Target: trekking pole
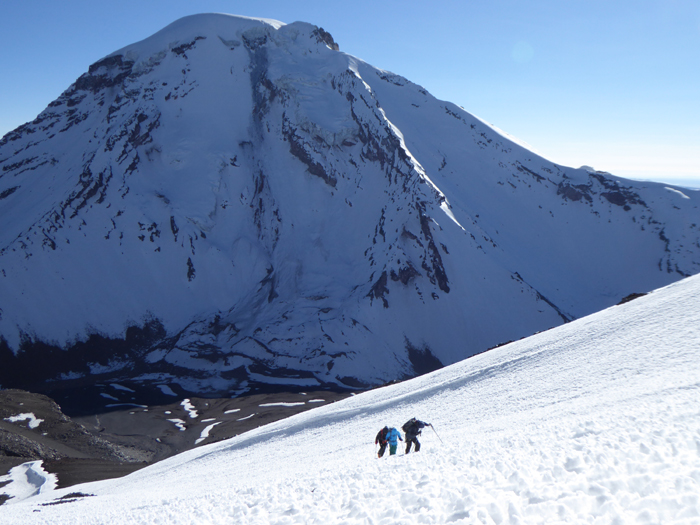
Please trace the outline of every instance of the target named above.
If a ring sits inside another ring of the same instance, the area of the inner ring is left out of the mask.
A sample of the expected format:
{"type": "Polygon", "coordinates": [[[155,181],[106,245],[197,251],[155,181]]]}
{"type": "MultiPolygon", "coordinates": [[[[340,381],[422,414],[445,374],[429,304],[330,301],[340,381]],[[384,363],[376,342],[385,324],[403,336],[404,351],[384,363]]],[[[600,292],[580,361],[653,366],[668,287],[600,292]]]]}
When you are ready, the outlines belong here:
{"type": "Polygon", "coordinates": [[[445,444],[444,443],[440,437],[435,430],[432,424],[428,425],[432,428],[435,433],[437,437],[438,437],[441,442],[441,443],[445,444]]]}

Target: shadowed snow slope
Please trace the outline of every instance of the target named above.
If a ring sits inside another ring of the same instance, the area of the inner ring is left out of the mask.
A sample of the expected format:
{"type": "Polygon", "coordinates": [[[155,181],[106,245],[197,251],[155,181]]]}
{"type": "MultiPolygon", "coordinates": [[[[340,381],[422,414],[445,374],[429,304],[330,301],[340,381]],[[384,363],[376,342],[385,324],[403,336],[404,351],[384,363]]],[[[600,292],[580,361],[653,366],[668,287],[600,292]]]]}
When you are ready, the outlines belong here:
{"type": "Polygon", "coordinates": [[[362,387],[414,376],[612,305],[633,292],[646,292],[700,271],[700,192],[620,179],[609,174],[559,166],[521,146],[457,106],[437,100],[419,86],[340,51],[330,35],[314,25],[218,15],[198,15],[181,19],[149,38],[122,49],[97,62],[35,119],[1,138],[0,151],[0,385],[44,392],[99,382],[139,381],[199,393],[237,394],[265,384],[299,388],[362,387]]]}
{"type": "Polygon", "coordinates": [[[697,402],[700,391],[700,275],[656,291],[644,297],[477,356],[410,381],[371,391],[271,424],[229,440],[184,453],[120,479],[71,487],[89,496],[60,505],[46,505],[69,492],[58,490],[0,508],[0,523],[244,523],[255,524],[284,523],[501,523],[696,523],[700,518],[700,411],[697,402]],[[375,460],[373,439],[384,424],[399,426],[412,416],[431,422],[439,434],[425,428],[421,452],[375,460]]]}

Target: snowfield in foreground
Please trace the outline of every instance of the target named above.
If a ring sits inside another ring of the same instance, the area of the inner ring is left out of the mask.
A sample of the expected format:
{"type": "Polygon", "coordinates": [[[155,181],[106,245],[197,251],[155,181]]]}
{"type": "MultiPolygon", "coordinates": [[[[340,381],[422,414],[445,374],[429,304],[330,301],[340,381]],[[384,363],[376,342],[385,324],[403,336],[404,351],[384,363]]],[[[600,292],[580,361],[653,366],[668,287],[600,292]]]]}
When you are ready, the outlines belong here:
{"type": "Polygon", "coordinates": [[[0,523],[148,523],[245,523],[249,524],[334,523],[394,524],[399,523],[700,523],[700,276],[694,276],[633,301],[475,357],[414,380],[376,390],[294,416],[222,442],[192,450],[122,478],[45,492],[21,501],[10,501],[0,509],[0,523]],[[413,415],[432,423],[439,434],[424,429],[421,452],[375,460],[373,439],[383,424],[398,426],[413,415]]]}

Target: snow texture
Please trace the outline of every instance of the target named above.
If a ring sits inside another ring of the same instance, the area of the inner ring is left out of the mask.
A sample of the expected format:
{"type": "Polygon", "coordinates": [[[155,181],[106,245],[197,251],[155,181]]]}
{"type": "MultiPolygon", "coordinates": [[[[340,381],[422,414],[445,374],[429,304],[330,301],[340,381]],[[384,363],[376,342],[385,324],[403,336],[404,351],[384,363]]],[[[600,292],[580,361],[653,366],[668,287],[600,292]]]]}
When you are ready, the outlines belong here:
{"type": "Polygon", "coordinates": [[[376,389],[278,421],[228,440],[189,451],[124,477],[39,494],[0,509],[0,523],[104,524],[207,523],[287,524],[302,523],[414,524],[657,523],[698,523],[700,519],[700,320],[700,276],[694,276],[627,303],[482,354],[409,381],[376,389]],[[374,434],[385,425],[398,426],[414,415],[434,425],[423,430],[421,452],[375,458],[374,434]],[[46,506],[72,491],[92,495],[66,504],[46,506]]]}
{"type": "Polygon", "coordinates": [[[27,383],[80,377],[111,383],[175,385],[185,392],[237,395],[266,384],[300,389],[330,387],[361,388],[419,375],[483,351],[609,307],[630,294],[646,292],[700,271],[700,193],[554,164],[453,104],[437,100],[415,83],[342,52],[327,32],[313,25],[212,14],[185,17],[152,36],[99,60],[35,119],[0,139],[0,354],[12,374],[0,375],[3,387],[20,377],[27,383]],[[63,351],[65,357],[41,377],[33,361],[63,351]]]}

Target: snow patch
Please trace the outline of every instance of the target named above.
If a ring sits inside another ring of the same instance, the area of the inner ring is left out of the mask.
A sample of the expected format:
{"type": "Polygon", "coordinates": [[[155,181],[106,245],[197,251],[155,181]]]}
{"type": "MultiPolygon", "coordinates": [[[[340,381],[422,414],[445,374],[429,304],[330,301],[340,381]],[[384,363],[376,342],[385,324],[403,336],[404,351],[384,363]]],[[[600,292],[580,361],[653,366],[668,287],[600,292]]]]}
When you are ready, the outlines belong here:
{"type": "Polygon", "coordinates": [[[191,404],[190,399],[185,399],[181,402],[181,406],[188,412],[190,418],[194,419],[198,417],[198,413],[195,408],[194,405],[191,404]]]}
{"type": "Polygon", "coordinates": [[[287,407],[300,406],[305,404],[305,402],[278,402],[276,403],[269,403],[261,404],[258,406],[263,407],[271,407],[276,406],[287,407]]]}
{"type": "Polygon", "coordinates": [[[45,420],[39,419],[32,413],[22,413],[17,415],[5,418],[6,421],[13,422],[23,421],[28,420],[28,428],[33,429],[38,428],[40,424],[45,420]]]}
{"type": "Polygon", "coordinates": [[[172,419],[167,419],[167,421],[174,423],[176,426],[180,431],[184,431],[186,430],[185,421],[184,421],[180,419],[174,418],[172,419]]]}
{"type": "Polygon", "coordinates": [[[119,384],[113,383],[109,385],[115,389],[124,391],[132,393],[136,392],[132,389],[121,385],[119,384]]]}
{"type": "Polygon", "coordinates": [[[204,428],[201,433],[199,438],[195,440],[195,444],[198,444],[205,440],[209,436],[209,432],[217,425],[221,423],[222,422],[216,422],[204,428]]]}
{"type": "Polygon", "coordinates": [[[5,504],[13,504],[36,495],[46,493],[54,490],[58,481],[56,475],[44,471],[41,460],[24,463],[11,469],[8,474],[0,477],[0,484],[9,482],[7,485],[0,487],[0,495],[5,495],[9,497],[5,504]]]}
{"type": "Polygon", "coordinates": [[[118,398],[106,393],[100,393],[100,396],[105,398],[108,399],[116,401],[120,401],[118,398]]]}
{"type": "Polygon", "coordinates": [[[663,188],[670,192],[675,193],[679,195],[683,198],[686,199],[690,199],[690,197],[685,194],[681,191],[677,189],[669,187],[667,187],[663,188]]]}
{"type": "Polygon", "coordinates": [[[176,397],[178,395],[167,385],[157,385],[163,394],[176,397]]]}

